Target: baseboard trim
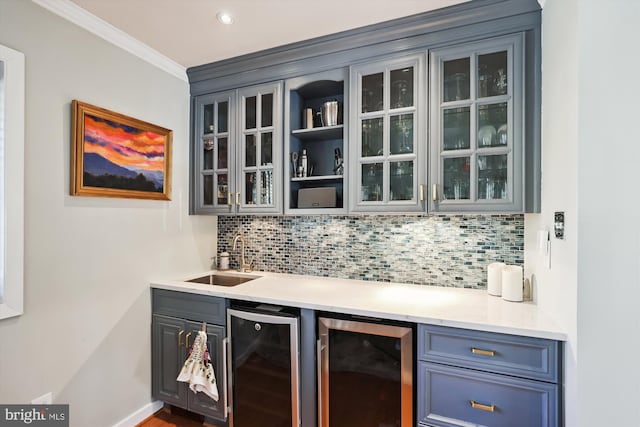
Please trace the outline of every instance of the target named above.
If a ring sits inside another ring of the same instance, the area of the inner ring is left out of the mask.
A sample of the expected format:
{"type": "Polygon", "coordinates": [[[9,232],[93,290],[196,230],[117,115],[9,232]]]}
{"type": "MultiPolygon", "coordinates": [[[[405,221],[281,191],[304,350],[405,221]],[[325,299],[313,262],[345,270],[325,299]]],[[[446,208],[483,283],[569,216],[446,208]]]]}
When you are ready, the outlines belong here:
{"type": "Polygon", "coordinates": [[[160,401],[154,401],[139,409],[117,423],[112,426],[115,427],[134,427],[159,410],[163,407],[164,403],[160,401]]]}

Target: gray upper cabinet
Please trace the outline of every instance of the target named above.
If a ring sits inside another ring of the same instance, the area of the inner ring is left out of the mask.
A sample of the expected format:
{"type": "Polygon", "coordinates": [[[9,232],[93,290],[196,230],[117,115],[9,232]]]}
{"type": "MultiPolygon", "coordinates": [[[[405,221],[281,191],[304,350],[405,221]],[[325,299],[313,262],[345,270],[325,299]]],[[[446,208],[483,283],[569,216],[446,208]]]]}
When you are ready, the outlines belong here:
{"type": "Polygon", "coordinates": [[[346,166],[348,125],[349,121],[344,112],[348,110],[348,68],[344,68],[288,79],[285,83],[285,106],[284,110],[285,146],[285,188],[285,214],[347,213],[347,197],[346,186],[348,170],[346,166]]]}
{"type": "Polygon", "coordinates": [[[430,87],[431,201],[430,210],[436,212],[525,212],[525,133],[523,116],[524,108],[524,34],[508,36],[431,51],[430,55],[431,75],[430,87]]]}
{"type": "Polygon", "coordinates": [[[350,211],[355,212],[419,212],[424,210],[422,191],[425,180],[426,152],[425,135],[426,114],[424,106],[426,96],[425,53],[383,59],[351,67],[350,82],[352,103],[350,113],[351,128],[350,133],[350,211]]]}
{"type": "Polygon", "coordinates": [[[238,213],[262,213],[267,214],[282,213],[282,105],[282,82],[278,82],[241,89],[237,92],[240,108],[238,134],[239,140],[238,159],[235,164],[239,168],[235,198],[235,202],[238,213]]]}
{"type": "Polygon", "coordinates": [[[195,107],[194,134],[192,140],[192,211],[201,214],[219,214],[232,213],[234,209],[234,198],[236,181],[234,175],[235,171],[234,164],[235,159],[234,152],[236,145],[235,113],[236,109],[236,95],[235,90],[217,94],[200,96],[195,99],[195,107]]]}
{"type": "Polygon", "coordinates": [[[537,0],[486,0],[466,2],[442,9],[281,46],[188,69],[192,103],[192,137],[190,212],[200,214],[287,214],[292,215],[370,213],[510,213],[539,212],[541,180],[540,125],[541,75],[541,9],[537,0]]]}
{"type": "Polygon", "coordinates": [[[194,137],[192,143],[192,179],[191,212],[199,214],[282,213],[282,82],[277,82],[209,95],[195,97],[194,137]]]}

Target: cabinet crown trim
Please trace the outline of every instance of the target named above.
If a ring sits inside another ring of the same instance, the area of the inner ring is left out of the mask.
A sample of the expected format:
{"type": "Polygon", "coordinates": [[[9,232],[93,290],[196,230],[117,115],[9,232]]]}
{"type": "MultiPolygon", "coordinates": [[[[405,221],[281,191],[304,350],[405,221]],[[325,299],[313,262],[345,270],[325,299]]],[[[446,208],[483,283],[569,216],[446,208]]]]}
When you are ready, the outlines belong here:
{"type": "Polygon", "coordinates": [[[356,49],[366,51],[373,48],[378,54],[382,44],[396,41],[399,45],[387,46],[395,51],[413,49],[424,42],[411,42],[412,38],[440,32],[447,33],[442,35],[442,41],[450,42],[458,38],[482,37],[487,35],[492,26],[481,25],[490,21],[526,16],[526,20],[517,22],[517,26],[533,26],[539,21],[540,6],[537,0],[474,0],[460,4],[414,15],[276,47],[186,69],[193,96],[260,82],[273,75],[285,78],[306,74],[309,70],[320,71],[351,64],[355,58],[347,53],[356,49]],[[331,61],[312,62],[322,55],[334,55],[331,61]],[[217,86],[212,87],[212,80],[218,80],[217,86]]]}

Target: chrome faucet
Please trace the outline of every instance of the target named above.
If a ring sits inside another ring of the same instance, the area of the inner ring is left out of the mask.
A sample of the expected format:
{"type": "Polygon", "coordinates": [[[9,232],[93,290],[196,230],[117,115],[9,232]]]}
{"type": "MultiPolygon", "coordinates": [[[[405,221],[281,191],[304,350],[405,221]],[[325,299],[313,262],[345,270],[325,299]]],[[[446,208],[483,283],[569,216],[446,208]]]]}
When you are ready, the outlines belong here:
{"type": "Polygon", "coordinates": [[[237,246],[237,242],[240,241],[241,243],[241,250],[239,266],[238,272],[251,272],[252,268],[251,262],[247,263],[245,261],[245,241],[242,235],[243,234],[239,234],[234,237],[233,242],[233,250],[235,251],[237,246]]]}

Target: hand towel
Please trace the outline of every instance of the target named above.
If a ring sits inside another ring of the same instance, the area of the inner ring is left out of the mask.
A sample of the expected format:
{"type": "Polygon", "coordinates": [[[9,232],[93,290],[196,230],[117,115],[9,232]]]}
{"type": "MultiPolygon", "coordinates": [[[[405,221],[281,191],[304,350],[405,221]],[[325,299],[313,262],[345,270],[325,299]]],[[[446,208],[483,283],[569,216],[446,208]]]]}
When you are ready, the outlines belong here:
{"type": "Polygon", "coordinates": [[[216,380],[207,345],[207,334],[203,331],[199,331],[183,367],[176,381],[189,382],[189,387],[194,393],[203,392],[217,402],[219,397],[216,380]]]}

